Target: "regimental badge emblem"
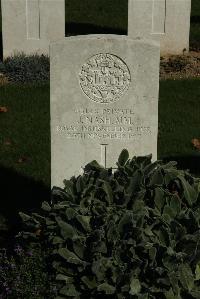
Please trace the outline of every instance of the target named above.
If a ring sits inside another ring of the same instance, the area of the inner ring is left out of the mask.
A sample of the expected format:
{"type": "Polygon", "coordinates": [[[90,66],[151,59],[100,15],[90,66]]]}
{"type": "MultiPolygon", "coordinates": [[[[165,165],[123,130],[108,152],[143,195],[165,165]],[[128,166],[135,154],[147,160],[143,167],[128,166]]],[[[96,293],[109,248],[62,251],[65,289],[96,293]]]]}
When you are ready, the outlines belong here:
{"type": "Polygon", "coordinates": [[[86,96],[95,102],[105,104],[112,103],[118,101],[122,96],[128,89],[130,85],[131,79],[130,72],[125,62],[120,58],[112,54],[104,53],[99,54],[95,55],[88,59],[81,69],[79,76],[80,85],[82,89],[86,96]]]}

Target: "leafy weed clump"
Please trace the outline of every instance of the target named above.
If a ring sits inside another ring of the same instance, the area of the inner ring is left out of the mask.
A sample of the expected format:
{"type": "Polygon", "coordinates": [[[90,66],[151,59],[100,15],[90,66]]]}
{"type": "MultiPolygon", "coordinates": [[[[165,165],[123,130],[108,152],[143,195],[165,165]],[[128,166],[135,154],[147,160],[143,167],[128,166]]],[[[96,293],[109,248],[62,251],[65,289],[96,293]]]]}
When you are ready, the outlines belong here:
{"type": "Polygon", "coordinates": [[[96,161],[87,164],[84,170],[84,174],[64,181],[65,185],[64,189],[55,187],[52,191],[52,202],[43,202],[40,214],[25,215],[21,212],[21,216],[28,228],[22,234],[25,239],[34,243],[40,242],[49,249],[51,262],[55,275],[59,292],[57,299],[67,298],[80,299],[88,298],[93,299],[107,298],[111,299],[181,299],[200,298],[200,180],[192,177],[187,171],[181,171],[176,168],[176,162],[163,163],[159,161],[152,163],[151,156],[129,158],[128,152],[123,150],[117,162],[117,169],[114,173],[111,169],[102,168],[96,161]]]}

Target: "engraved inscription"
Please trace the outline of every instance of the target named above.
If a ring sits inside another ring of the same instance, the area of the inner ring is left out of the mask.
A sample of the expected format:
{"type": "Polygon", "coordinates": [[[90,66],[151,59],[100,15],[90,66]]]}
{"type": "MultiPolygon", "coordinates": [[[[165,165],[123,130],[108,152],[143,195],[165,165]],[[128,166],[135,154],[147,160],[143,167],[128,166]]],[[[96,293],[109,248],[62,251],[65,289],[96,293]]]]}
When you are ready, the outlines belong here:
{"type": "MultiPolygon", "coordinates": [[[[59,133],[63,134],[66,138],[71,139],[87,139],[106,140],[106,143],[108,139],[117,140],[126,140],[135,139],[139,137],[150,135],[152,134],[152,130],[150,126],[144,124],[134,113],[133,109],[125,108],[116,108],[112,109],[102,108],[103,109],[97,108],[93,109],[87,108],[74,109],[75,116],[73,121],[68,124],[57,125],[55,130],[59,133]]],[[[103,142],[102,147],[102,152],[107,150],[103,146],[108,144],[103,142]]]]}
{"type": "Polygon", "coordinates": [[[106,54],[101,53],[93,56],[82,66],[79,76],[80,85],[82,89],[86,96],[95,102],[104,104],[111,103],[118,101],[121,96],[128,90],[131,80],[130,72],[125,62],[121,59],[115,55],[106,53],[106,54]]]}

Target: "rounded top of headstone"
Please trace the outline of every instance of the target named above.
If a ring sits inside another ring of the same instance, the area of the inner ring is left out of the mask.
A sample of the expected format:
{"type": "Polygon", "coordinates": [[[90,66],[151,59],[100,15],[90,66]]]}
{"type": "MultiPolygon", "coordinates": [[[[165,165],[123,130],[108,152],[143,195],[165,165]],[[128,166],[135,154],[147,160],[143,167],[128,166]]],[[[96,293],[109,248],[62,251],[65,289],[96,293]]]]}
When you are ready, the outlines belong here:
{"type": "Polygon", "coordinates": [[[116,55],[108,53],[99,53],[89,58],[83,65],[80,71],[79,75],[79,79],[80,85],[84,93],[88,98],[97,103],[105,104],[112,103],[118,101],[123,94],[128,90],[131,80],[130,72],[128,67],[124,61],[116,55]]]}

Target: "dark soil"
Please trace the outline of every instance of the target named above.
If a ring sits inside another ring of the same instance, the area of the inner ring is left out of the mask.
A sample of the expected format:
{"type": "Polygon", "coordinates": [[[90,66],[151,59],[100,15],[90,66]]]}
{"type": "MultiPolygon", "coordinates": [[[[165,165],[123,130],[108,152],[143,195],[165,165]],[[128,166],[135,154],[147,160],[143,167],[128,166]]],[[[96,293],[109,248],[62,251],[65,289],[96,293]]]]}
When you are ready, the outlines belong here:
{"type": "Polygon", "coordinates": [[[196,52],[192,51],[191,52],[184,55],[177,55],[171,56],[161,57],[160,68],[160,78],[163,79],[167,79],[172,78],[176,79],[195,78],[200,78],[200,52],[196,52]]]}

